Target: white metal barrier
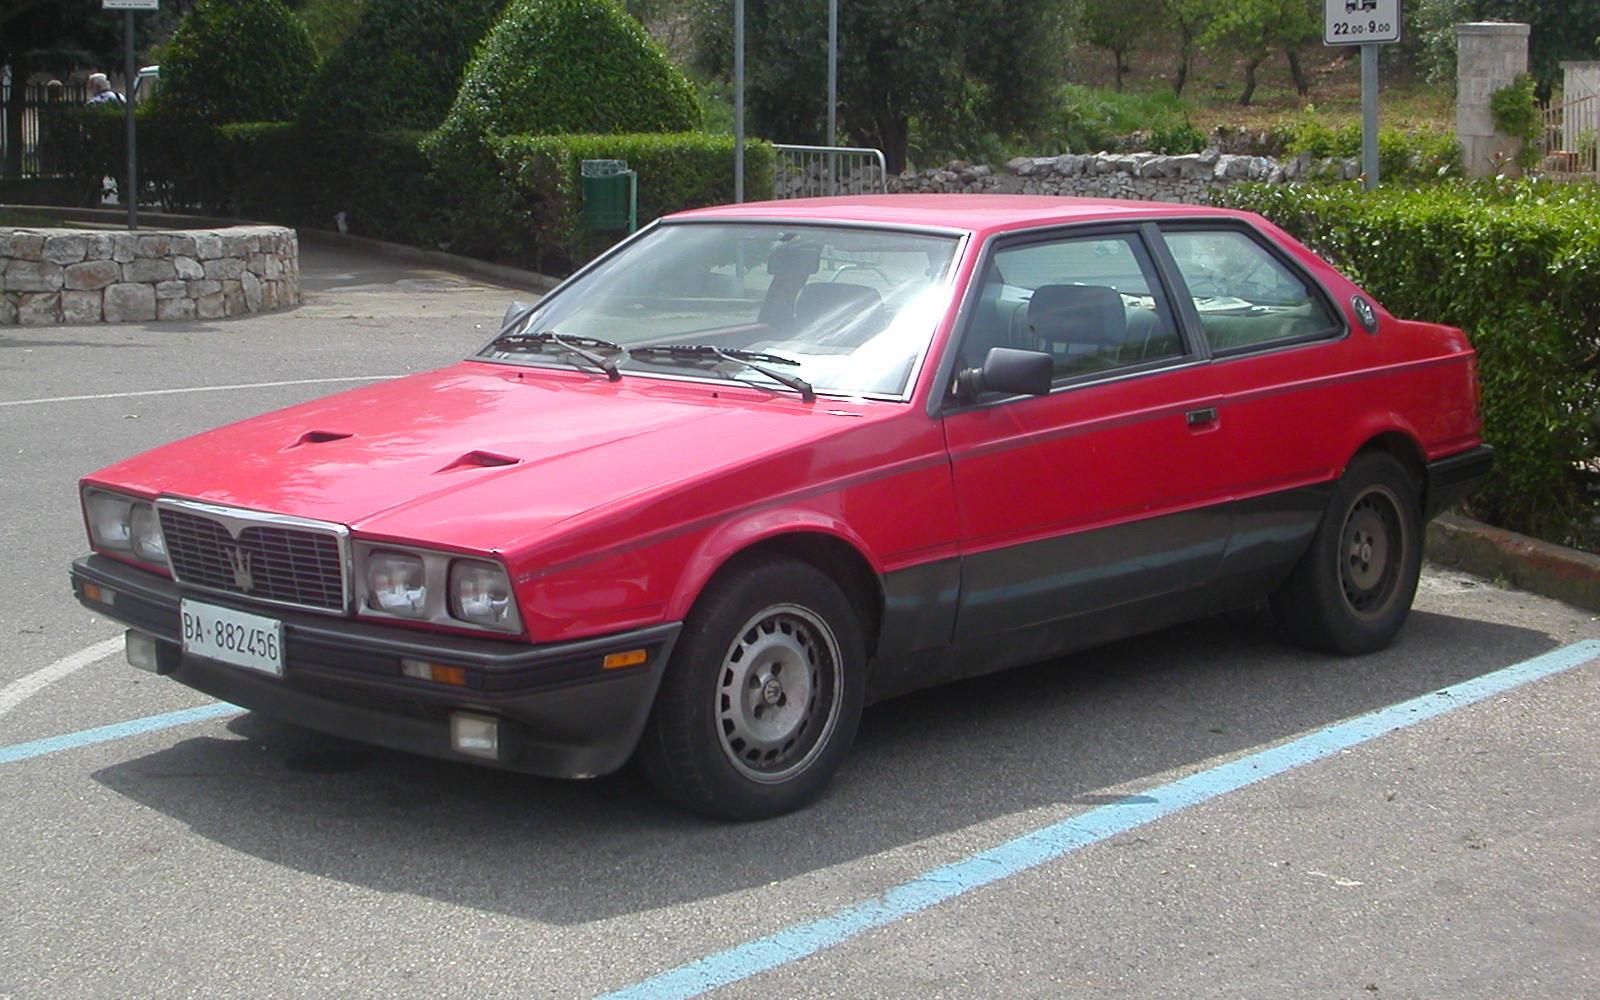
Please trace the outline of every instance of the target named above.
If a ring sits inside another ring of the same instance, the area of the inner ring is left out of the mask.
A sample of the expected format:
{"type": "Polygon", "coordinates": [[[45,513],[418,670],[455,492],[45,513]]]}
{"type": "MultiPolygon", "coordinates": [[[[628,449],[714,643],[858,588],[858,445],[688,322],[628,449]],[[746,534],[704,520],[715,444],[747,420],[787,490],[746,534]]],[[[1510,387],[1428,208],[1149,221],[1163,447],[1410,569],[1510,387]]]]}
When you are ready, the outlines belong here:
{"type": "Polygon", "coordinates": [[[774,170],[774,196],[780,199],[859,194],[881,194],[887,192],[887,172],[884,155],[880,149],[774,144],[776,159],[774,170]]]}

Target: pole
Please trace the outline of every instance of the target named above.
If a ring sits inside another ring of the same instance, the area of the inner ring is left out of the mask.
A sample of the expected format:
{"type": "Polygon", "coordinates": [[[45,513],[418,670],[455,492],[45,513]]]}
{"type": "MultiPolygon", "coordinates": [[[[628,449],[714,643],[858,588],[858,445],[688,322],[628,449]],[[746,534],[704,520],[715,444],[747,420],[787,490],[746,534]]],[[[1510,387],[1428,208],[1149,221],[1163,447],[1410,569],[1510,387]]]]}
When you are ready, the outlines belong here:
{"type": "Polygon", "coordinates": [[[1362,130],[1363,134],[1362,161],[1365,190],[1374,190],[1379,184],[1378,114],[1378,99],[1379,83],[1378,62],[1379,44],[1361,44],[1362,130]]]}
{"type": "Polygon", "coordinates": [[[734,0],[734,137],[735,141],[734,162],[735,175],[734,192],[735,203],[744,202],[744,135],[745,131],[744,110],[744,57],[745,53],[744,24],[744,0],[734,0]]]}
{"type": "MultiPolygon", "coordinates": [[[[838,13],[838,0],[829,0],[828,23],[828,97],[827,120],[827,145],[833,147],[838,145],[836,124],[837,100],[838,13]]],[[[838,191],[838,154],[831,154],[830,173],[831,180],[830,193],[837,195],[838,191]]]]}
{"type": "Polygon", "coordinates": [[[134,11],[126,10],[124,22],[125,42],[124,50],[125,62],[124,87],[127,152],[126,184],[122,194],[127,207],[127,226],[130,231],[138,228],[138,211],[137,162],[133,87],[136,77],[134,45],[134,11]]]}

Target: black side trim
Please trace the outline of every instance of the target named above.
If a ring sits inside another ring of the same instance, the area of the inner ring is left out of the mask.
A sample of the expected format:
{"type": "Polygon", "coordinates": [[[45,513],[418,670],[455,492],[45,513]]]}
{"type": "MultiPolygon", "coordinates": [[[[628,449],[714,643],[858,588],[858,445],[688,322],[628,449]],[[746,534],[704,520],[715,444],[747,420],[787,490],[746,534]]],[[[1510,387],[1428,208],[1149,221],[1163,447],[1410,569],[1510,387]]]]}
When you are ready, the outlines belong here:
{"type": "Polygon", "coordinates": [[[1424,517],[1429,518],[1473,495],[1491,471],[1493,464],[1493,449],[1487,445],[1481,445],[1470,450],[1433,461],[1427,464],[1427,488],[1424,517]]]}

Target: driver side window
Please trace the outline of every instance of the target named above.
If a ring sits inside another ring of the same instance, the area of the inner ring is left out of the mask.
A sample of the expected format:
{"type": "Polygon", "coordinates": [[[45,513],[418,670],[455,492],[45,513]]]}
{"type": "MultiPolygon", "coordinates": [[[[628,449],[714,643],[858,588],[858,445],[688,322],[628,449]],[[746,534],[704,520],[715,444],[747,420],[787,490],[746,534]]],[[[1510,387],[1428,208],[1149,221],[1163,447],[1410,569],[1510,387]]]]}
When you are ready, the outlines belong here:
{"type": "Polygon", "coordinates": [[[1183,356],[1184,350],[1173,315],[1140,237],[1130,233],[1033,242],[1002,248],[992,256],[963,345],[960,363],[964,366],[980,366],[991,347],[1009,347],[1049,353],[1057,381],[1183,356]]]}

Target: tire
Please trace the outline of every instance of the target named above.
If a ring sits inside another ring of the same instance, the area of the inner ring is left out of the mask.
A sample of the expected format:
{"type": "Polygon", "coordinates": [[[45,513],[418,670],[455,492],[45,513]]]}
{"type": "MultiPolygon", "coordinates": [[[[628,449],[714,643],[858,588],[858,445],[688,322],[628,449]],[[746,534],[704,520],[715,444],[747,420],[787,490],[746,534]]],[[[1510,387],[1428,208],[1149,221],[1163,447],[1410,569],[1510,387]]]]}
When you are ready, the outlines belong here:
{"type": "Polygon", "coordinates": [[[1397,459],[1384,451],[1358,454],[1342,476],[1310,546],[1282,587],[1272,595],[1271,606],[1280,625],[1295,641],[1314,649],[1345,654],[1371,653],[1389,645],[1409,614],[1421,570],[1423,525],[1418,485],[1412,473],[1397,459]]]}
{"type": "Polygon", "coordinates": [[[860,720],[865,694],[865,651],[860,621],[838,584],[812,565],[790,558],[762,554],[736,563],[714,578],[688,615],[636,754],[648,781],[667,799],[688,810],[719,819],[754,820],[780,815],[804,806],[819,796],[848,753],[860,720]]]}

